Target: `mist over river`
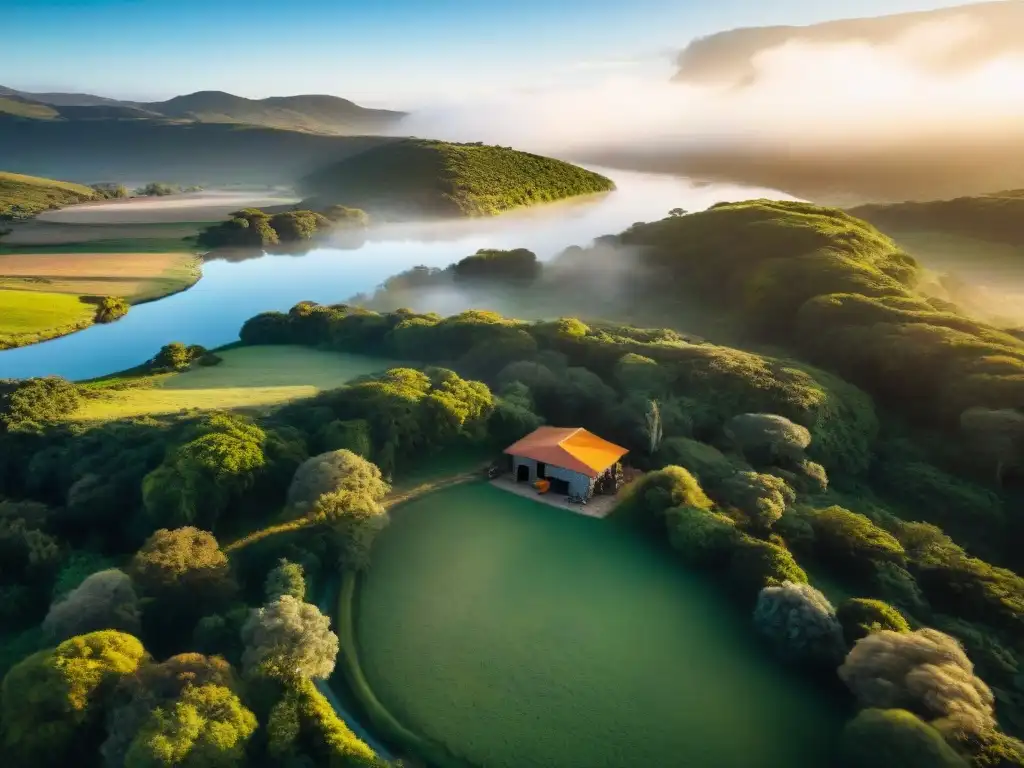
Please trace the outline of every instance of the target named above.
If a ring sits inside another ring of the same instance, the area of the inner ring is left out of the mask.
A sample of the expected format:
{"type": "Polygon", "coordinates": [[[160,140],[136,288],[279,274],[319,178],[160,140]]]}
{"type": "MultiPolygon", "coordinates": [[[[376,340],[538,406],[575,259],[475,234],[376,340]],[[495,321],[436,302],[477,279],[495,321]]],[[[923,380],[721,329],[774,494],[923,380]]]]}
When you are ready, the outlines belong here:
{"type": "Polygon", "coordinates": [[[689,211],[702,210],[718,202],[764,197],[792,199],[789,195],[761,188],[713,183],[699,183],[680,178],[593,168],[614,180],[618,189],[604,195],[543,206],[494,218],[392,225],[368,229],[362,243],[329,244],[298,254],[263,254],[241,260],[210,258],[204,262],[202,279],[187,291],[150,303],[134,306],[123,319],[39,344],[0,352],[0,379],[58,375],[74,380],[93,378],[139,365],[154,356],[161,346],[173,341],[215,347],[236,341],[243,322],[259,312],[288,309],[303,299],[325,304],[340,303],[358,293],[371,291],[389,276],[418,265],[444,267],[482,248],[529,248],[545,261],[571,245],[585,246],[601,235],[618,233],[635,222],[660,219],[677,206],[689,211]]]}

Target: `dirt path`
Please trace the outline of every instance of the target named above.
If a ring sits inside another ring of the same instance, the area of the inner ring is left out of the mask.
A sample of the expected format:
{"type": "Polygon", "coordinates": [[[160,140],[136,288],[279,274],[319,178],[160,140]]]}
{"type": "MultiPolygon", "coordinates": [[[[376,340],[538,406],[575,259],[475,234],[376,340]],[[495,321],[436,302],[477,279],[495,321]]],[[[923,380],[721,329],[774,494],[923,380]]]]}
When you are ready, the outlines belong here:
{"type": "MultiPolygon", "coordinates": [[[[393,492],[384,498],[382,505],[388,510],[419,497],[447,487],[464,483],[481,478],[483,466],[479,469],[433,480],[399,492],[393,492]]],[[[303,518],[259,529],[224,546],[223,551],[228,554],[273,536],[323,524],[323,521],[307,518],[303,518]]]]}

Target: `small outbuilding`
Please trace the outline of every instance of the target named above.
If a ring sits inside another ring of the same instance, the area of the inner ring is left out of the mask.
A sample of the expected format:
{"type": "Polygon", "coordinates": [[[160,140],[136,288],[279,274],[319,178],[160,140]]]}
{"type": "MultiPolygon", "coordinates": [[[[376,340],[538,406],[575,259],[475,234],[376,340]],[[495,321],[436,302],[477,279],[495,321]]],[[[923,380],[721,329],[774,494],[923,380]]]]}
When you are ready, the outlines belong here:
{"type": "Polygon", "coordinates": [[[504,453],[511,456],[513,477],[517,482],[534,483],[539,480],[550,480],[550,492],[590,497],[599,483],[614,488],[615,474],[619,461],[628,451],[581,428],[542,426],[505,449],[504,453]]]}

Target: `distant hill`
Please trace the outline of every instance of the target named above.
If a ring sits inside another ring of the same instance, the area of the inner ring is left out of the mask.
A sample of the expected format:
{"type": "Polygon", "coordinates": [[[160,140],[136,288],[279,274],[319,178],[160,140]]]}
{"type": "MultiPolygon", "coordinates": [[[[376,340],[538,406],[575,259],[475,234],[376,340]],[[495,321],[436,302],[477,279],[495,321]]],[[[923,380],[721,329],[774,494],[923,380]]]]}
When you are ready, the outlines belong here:
{"type": "Polygon", "coordinates": [[[0,167],[14,172],[64,178],[85,183],[114,180],[134,184],[158,180],[174,184],[207,186],[233,183],[277,185],[294,183],[301,177],[351,155],[395,139],[379,136],[348,136],[326,135],[227,124],[177,123],[164,120],[29,120],[13,118],[0,120],[0,167]]]}
{"type": "Polygon", "coordinates": [[[945,200],[921,202],[907,202],[884,205],[866,205],[850,209],[850,213],[888,231],[930,231],[969,236],[977,239],[1024,247],[1024,190],[1010,190],[991,194],[945,200]]]}
{"type": "Polygon", "coordinates": [[[46,210],[96,199],[98,195],[94,190],[78,184],[37,177],[4,172],[0,172],[0,221],[30,217],[46,210]]]}
{"type": "Polygon", "coordinates": [[[366,109],[350,101],[333,96],[315,95],[270,98],[259,100],[252,100],[222,92],[206,91],[178,97],[166,101],[138,105],[148,110],[170,118],[184,119],[207,123],[237,123],[324,133],[372,133],[400,119],[405,113],[384,110],[366,109]]]}
{"type": "Polygon", "coordinates": [[[205,91],[177,97],[162,102],[140,103],[121,101],[85,94],[31,93],[0,87],[0,116],[14,116],[29,119],[148,119],[206,123],[233,123],[319,133],[348,135],[379,133],[406,115],[402,112],[364,108],[348,100],[328,95],[304,95],[253,100],[218,91],[205,91]]]}
{"type": "Polygon", "coordinates": [[[303,179],[299,185],[299,191],[316,199],[318,207],[336,203],[365,210],[378,217],[391,218],[494,215],[510,209],[613,189],[615,185],[609,179],[569,163],[504,147],[413,139],[404,139],[377,147],[330,166],[303,179]]]}
{"type": "Polygon", "coordinates": [[[1019,0],[1005,0],[928,11],[867,18],[840,20],[806,26],[781,26],[732,29],[696,39],[678,54],[675,81],[694,84],[749,85],[756,79],[756,57],[765,51],[793,42],[832,44],[861,42],[876,45],[891,44],[915,27],[924,23],[940,23],[959,18],[969,19],[977,31],[939,53],[932,50],[922,53],[919,62],[921,67],[941,72],[961,70],[1007,53],[1024,54],[1024,3],[1019,0]]]}

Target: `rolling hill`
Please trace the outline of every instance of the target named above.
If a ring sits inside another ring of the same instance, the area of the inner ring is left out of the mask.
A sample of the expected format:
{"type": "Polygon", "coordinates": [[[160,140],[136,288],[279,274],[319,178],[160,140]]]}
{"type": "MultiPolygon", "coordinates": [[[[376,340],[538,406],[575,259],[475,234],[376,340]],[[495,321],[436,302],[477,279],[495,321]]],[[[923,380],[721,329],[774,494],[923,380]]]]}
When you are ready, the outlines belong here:
{"type": "Polygon", "coordinates": [[[122,101],[84,94],[48,93],[31,93],[0,87],[0,116],[34,119],[92,120],[101,119],[143,119],[197,123],[230,123],[318,133],[347,135],[379,132],[402,118],[406,113],[387,110],[367,109],[345,99],[327,95],[304,95],[253,100],[218,91],[205,91],[176,97],[162,102],[142,103],[122,101]]]}
{"type": "Polygon", "coordinates": [[[939,52],[932,46],[921,50],[915,61],[919,66],[939,72],[960,71],[1006,54],[1024,54],[1024,37],[1019,33],[1024,27],[1024,4],[1018,0],[1004,0],[966,5],[929,11],[865,18],[839,20],[806,26],[777,26],[734,29],[699,38],[689,43],[677,56],[677,72],[673,79],[682,83],[742,86],[752,84],[757,79],[757,57],[769,50],[794,42],[824,45],[851,43],[878,45],[892,44],[919,25],[968,24],[971,34],[964,34],[939,52]]]}
{"type": "Polygon", "coordinates": [[[853,215],[863,219],[886,231],[929,231],[968,236],[977,239],[1020,247],[1024,247],[1024,190],[1009,190],[989,194],[945,200],[859,206],[848,211],[853,215]]]}
{"type": "Polygon", "coordinates": [[[0,221],[29,217],[46,210],[96,199],[98,193],[87,187],[72,183],[37,177],[4,172],[0,172],[0,221]]]}
{"type": "Polygon", "coordinates": [[[382,218],[408,218],[494,215],[514,208],[615,189],[609,179],[569,163],[504,147],[413,139],[404,139],[376,147],[325,168],[301,180],[298,191],[313,197],[318,207],[336,203],[362,209],[382,218]]]}

